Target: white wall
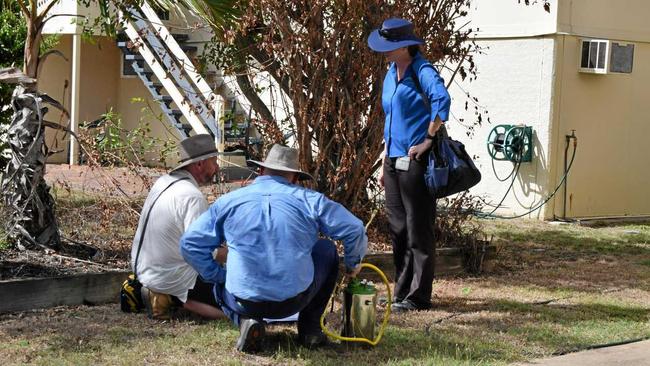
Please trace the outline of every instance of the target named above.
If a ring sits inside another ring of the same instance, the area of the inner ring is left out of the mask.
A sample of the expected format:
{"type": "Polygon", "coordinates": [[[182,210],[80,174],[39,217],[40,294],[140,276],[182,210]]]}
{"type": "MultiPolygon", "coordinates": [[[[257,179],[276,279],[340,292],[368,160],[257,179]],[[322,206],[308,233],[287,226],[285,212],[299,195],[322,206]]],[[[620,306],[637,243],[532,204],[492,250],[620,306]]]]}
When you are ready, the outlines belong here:
{"type": "MultiPolygon", "coordinates": [[[[451,136],[464,142],[470,155],[478,155],[476,162],[483,176],[482,181],[472,190],[473,194],[484,196],[488,202],[498,203],[507,190],[509,182],[499,182],[492,169],[492,161],[487,151],[486,140],[493,127],[500,124],[525,124],[534,128],[534,150],[532,162],[522,164],[513,187],[498,214],[507,215],[524,213],[544,199],[552,189],[556,182],[549,182],[549,150],[552,107],[553,66],[555,41],[553,37],[492,40],[479,41],[478,44],[485,49],[483,54],[477,55],[475,61],[480,71],[476,81],[450,85],[449,90],[452,96],[452,116],[447,126],[451,136]],[[470,124],[476,121],[474,103],[470,101],[466,111],[465,106],[466,99],[465,90],[478,99],[481,109],[487,109],[491,124],[484,119],[483,125],[476,130],[474,136],[470,138],[465,135],[466,129],[459,124],[458,120],[464,119],[464,124],[470,124]]],[[[495,160],[495,169],[500,177],[505,177],[513,170],[513,163],[495,160]]],[[[544,209],[533,213],[529,217],[544,218],[544,209]]],[[[443,73],[443,77],[449,78],[448,73],[443,73]]]]}
{"type": "MultiPolygon", "coordinates": [[[[95,19],[99,15],[99,11],[98,7],[94,5],[86,7],[75,0],[39,0],[38,5],[39,11],[53,1],[58,1],[49,12],[49,16],[57,15],[46,22],[43,29],[43,34],[77,34],[81,32],[81,25],[85,19],[95,19]]],[[[92,25],[92,20],[88,22],[92,25]]]]}
{"type": "MultiPolygon", "coordinates": [[[[544,11],[540,1],[530,6],[525,6],[522,1],[521,5],[516,0],[473,0],[467,19],[471,22],[468,27],[473,29],[477,38],[525,37],[552,34],[557,31],[558,0],[549,0],[550,6],[550,12],[544,11]]],[[[465,20],[461,19],[458,23],[463,24],[465,20]]]]}

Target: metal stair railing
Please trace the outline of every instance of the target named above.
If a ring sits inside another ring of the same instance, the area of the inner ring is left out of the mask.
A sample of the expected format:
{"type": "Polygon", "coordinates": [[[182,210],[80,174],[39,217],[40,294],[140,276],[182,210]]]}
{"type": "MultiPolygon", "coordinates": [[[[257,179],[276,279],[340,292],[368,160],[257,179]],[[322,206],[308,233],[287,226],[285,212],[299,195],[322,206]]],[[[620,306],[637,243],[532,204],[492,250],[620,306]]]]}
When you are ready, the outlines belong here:
{"type": "MultiPolygon", "coordinates": [[[[202,120],[194,110],[188,103],[184,103],[185,97],[183,93],[179,89],[173,80],[169,78],[167,72],[163,67],[156,59],[153,52],[140,36],[138,32],[132,24],[128,21],[124,23],[124,30],[127,35],[134,43],[137,50],[147,63],[162,86],[172,98],[179,108],[194,131],[198,134],[205,134],[209,132],[204,126],[202,120]]],[[[154,82],[146,77],[135,60],[133,64],[134,69],[143,81],[151,90],[152,85],[146,84],[154,82]]]]}
{"type": "Polygon", "coordinates": [[[159,36],[165,43],[171,53],[179,63],[185,73],[189,76],[190,80],[194,83],[198,91],[215,113],[215,119],[218,120],[222,115],[223,98],[218,94],[214,93],[212,89],[198,71],[192,61],[188,58],[186,53],[181,48],[172,35],[159,18],[154,9],[145,2],[141,8],[144,14],[150,22],[153,29],[157,32],[159,36]]]}
{"type": "Polygon", "coordinates": [[[146,18],[136,15],[135,21],[140,31],[140,35],[147,41],[158,58],[174,78],[177,83],[184,91],[188,100],[202,117],[204,122],[217,138],[219,135],[215,115],[209,112],[216,110],[219,114],[220,110],[219,103],[221,96],[213,92],[203,78],[196,70],[193,64],[174,38],[163,24],[155,12],[148,4],[144,3],[140,9],[146,18]]]}
{"type": "Polygon", "coordinates": [[[168,116],[170,121],[183,137],[187,136],[187,127],[182,124],[179,119],[180,115],[169,107],[172,99],[193,130],[197,133],[207,133],[206,125],[219,145],[223,138],[223,133],[218,122],[221,111],[222,100],[221,96],[212,92],[207,83],[196,71],[194,66],[173,37],[162,23],[153,10],[145,3],[140,11],[133,8],[130,19],[124,18],[124,30],[126,34],[136,47],[142,58],[151,68],[151,72],[147,72],[138,62],[138,57],[131,57],[133,68],[151,92],[155,99],[160,102],[162,111],[168,116]],[[169,95],[169,97],[164,96],[159,93],[155,84],[147,75],[155,75],[159,82],[169,95]]]}

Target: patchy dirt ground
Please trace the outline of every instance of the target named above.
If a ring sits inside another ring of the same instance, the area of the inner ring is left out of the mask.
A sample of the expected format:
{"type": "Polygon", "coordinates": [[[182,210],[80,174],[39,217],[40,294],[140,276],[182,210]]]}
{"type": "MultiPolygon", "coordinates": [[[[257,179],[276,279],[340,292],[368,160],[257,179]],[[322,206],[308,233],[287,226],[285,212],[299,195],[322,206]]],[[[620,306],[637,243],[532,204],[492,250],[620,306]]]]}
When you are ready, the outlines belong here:
{"type": "MultiPolygon", "coordinates": [[[[394,364],[497,365],[583,349],[602,344],[650,337],[650,225],[632,225],[595,228],[585,228],[574,225],[554,226],[547,223],[527,220],[505,221],[483,221],[487,234],[494,235],[499,253],[489,272],[479,277],[466,276],[438,279],[434,283],[434,310],[413,314],[392,316],[389,327],[379,348],[362,348],[339,344],[322,351],[310,351],[296,346],[294,326],[269,326],[270,344],[265,352],[254,356],[240,354],[232,349],[238,331],[226,322],[204,322],[184,317],[167,322],[152,321],[140,314],[122,314],[117,305],[67,307],[0,315],[0,364],[225,364],[394,364]]],[[[134,182],[128,200],[122,192],[106,196],[96,192],[106,192],[102,176],[60,166],[47,174],[54,187],[64,244],[56,253],[3,250],[0,265],[0,278],[94,272],[112,268],[127,268],[131,242],[145,191],[134,182]]],[[[207,194],[214,198],[221,194],[223,187],[215,186],[207,194]]],[[[118,171],[116,179],[132,180],[118,171]]]]}
{"type": "Polygon", "coordinates": [[[96,194],[115,197],[124,196],[132,197],[145,196],[150,186],[155,179],[166,172],[162,169],[150,168],[142,168],[135,172],[128,168],[108,168],[81,166],[78,165],[72,166],[65,164],[48,164],[46,168],[46,174],[45,178],[47,182],[56,192],[63,191],[71,192],[72,191],[81,192],[88,195],[96,194]]]}
{"type": "Polygon", "coordinates": [[[608,343],[650,338],[650,225],[627,226],[592,229],[572,225],[557,227],[534,221],[521,220],[514,222],[485,222],[487,231],[495,236],[500,251],[492,271],[479,277],[467,276],[439,279],[434,282],[434,310],[390,317],[389,326],[380,344],[375,348],[356,347],[337,343],[324,350],[310,351],[296,345],[294,326],[272,326],[268,328],[270,340],[265,351],[257,355],[244,355],[233,349],[238,330],[226,322],[203,322],[183,317],[166,322],[151,321],[142,315],[122,314],[116,305],[66,307],[4,315],[0,316],[0,364],[111,364],[120,365],[150,363],[163,364],[247,364],[336,365],[385,364],[500,365],[579,350],[608,343]]]}

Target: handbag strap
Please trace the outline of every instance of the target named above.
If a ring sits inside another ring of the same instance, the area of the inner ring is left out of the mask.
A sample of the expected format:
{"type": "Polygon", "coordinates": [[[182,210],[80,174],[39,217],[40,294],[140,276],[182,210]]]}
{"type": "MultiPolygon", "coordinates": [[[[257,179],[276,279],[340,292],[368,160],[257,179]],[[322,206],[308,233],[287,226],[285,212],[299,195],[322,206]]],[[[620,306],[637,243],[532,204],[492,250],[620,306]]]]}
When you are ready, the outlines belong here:
{"type": "Polygon", "coordinates": [[[412,79],[417,92],[418,92],[423,100],[424,103],[426,108],[430,113],[431,111],[431,107],[430,102],[428,97],[424,91],[419,80],[419,75],[418,73],[413,66],[412,62],[409,66],[410,70],[411,68],[412,79]]]}
{"type": "MultiPolygon", "coordinates": [[[[415,70],[412,63],[408,66],[411,68],[412,78],[416,90],[420,95],[423,100],[428,111],[431,112],[431,106],[428,97],[424,91],[419,80],[419,74],[415,70]]],[[[436,133],[436,137],[441,138],[449,138],[444,122],[436,133]]]]}
{"type": "Polygon", "coordinates": [[[163,189],[158,196],[154,199],[147,212],[140,237],[136,256],[134,266],[134,276],[137,280],[137,267],[138,261],[142,246],[145,234],[149,219],[149,217],[153,207],[157,201],[162,195],[165,191],[178,182],[184,180],[189,180],[189,178],[185,177],[176,180],[172,182],[163,189]]]}

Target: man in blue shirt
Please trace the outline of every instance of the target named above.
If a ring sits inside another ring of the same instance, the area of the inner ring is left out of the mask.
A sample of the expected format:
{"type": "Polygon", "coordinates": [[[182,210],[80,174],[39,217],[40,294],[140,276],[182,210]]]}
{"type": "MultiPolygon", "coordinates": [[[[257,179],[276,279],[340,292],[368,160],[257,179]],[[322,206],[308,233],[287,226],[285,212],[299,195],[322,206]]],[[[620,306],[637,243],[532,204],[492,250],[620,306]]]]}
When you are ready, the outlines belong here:
{"type": "Polygon", "coordinates": [[[367,237],[363,223],[341,205],[328,199],[322,194],[296,185],[297,181],[314,178],[299,169],[298,150],[274,144],[264,162],[250,161],[261,168],[260,175],[251,185],[225,195],[212,204],[210,208],[191,225],[181,239],[181,252],[186,261],[193,266],[205,281],[215,283],[214,291],[216,299],[223,311],[241,329],[236,349],[246,352],[258,351],[265,331],[261,318],[284,318],[299,312],[298,327],[299,342],[309,347],[321,345],[326,339],[320,328],[319,320],[334,289],[338,273],[338,257],[335,246],[330,240],[320,239],[321,235],[343,241],[345,254],[344,259],[347,274],[355,277],[367,248],[367,237]],[[228,245],[227,270],[212,259],[212,251],[224,242],[228,245]]]}

